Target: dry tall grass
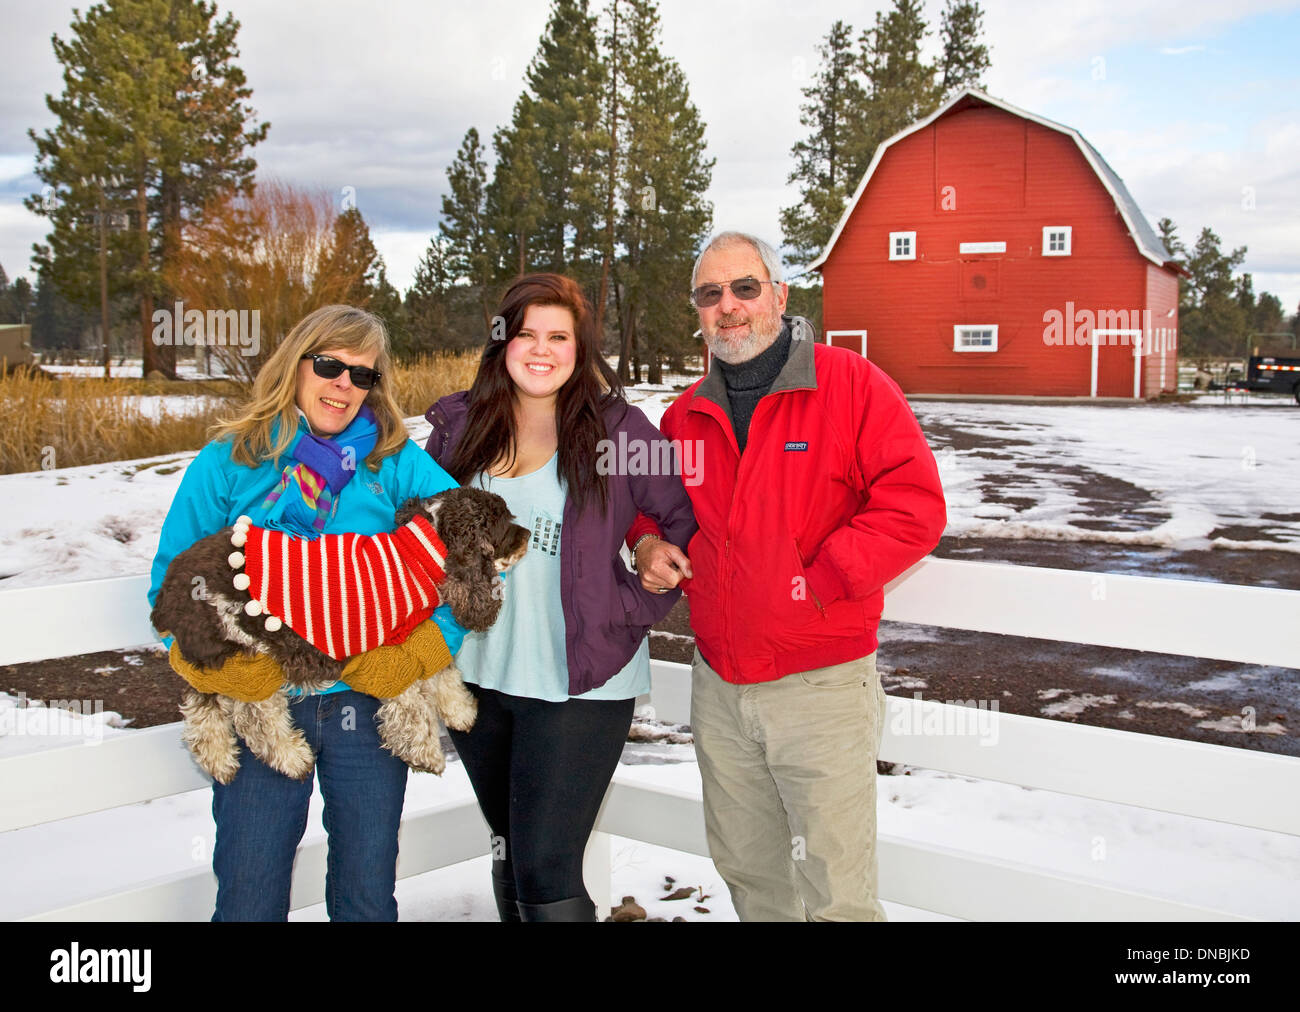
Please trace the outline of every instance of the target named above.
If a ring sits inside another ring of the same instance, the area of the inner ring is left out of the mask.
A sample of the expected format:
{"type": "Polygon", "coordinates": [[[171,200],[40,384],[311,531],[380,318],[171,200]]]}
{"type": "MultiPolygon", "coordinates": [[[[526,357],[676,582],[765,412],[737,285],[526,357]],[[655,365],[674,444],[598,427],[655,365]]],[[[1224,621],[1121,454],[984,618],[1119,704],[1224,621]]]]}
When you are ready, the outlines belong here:
{"type": "MultiPolygon", "coordinates": [[[[80,378],[53,379],[21,369],[0,378],[0,474],[127,460],[198,449],[208,441],[207,431],[219,416],[235,411],[239,399],[233,386],[175,383],[151,386],[145,382],[80,378]],[[179,413],[161,403],[146,411],[148,396],[161,393],[205,395],[199,411],[179,413]]],[[[472,353],[430,355],[398,368],[383,381],[392,383],[405,416],[420,415],[442,395],[469,387],[473,379],[479,355],[472,353]]]]}
{"type": "Polygon", "coordinates": [[[422,356],[414,361],[398,367],[393,380],[393,391],[405,417],[424,414],[435,401],[446,394],[469,388],[473,381],[480,356],[478,351],[447,353],[422,356]]]}

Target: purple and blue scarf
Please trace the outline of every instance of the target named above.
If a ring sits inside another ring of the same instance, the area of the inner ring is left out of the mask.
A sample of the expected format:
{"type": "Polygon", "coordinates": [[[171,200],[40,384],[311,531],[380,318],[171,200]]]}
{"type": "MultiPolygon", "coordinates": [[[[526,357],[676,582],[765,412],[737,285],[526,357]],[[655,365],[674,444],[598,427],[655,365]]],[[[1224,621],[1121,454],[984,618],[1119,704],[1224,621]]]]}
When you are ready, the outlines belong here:
{"type": "Polygon", "coordinates": [[[287,452],[293,459],[284,469],[279,482],[262,504],[268,515],[258,526],[285,532],[296,537],[312,540],[319,536],[336,508],[338,495],[355,474],[378,441],[378,425],[373,411],[364,403],[355,418],[343,432],[332,438],[319,437],[311,433],[304,416],[300,421],[298,431],[287,452]]]}

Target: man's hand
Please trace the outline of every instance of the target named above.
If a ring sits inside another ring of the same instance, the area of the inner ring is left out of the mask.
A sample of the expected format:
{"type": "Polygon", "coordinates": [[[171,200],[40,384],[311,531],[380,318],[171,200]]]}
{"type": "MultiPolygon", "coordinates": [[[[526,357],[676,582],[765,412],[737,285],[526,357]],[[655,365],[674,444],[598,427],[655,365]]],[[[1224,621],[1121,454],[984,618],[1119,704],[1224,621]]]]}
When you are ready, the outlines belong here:
{"type": "Polygon", "coordinates": [[[676,587],[682,579],[692,578],[693,574],[688,557],[677,546],[658,538],[648,538],[639,544],[634,561],[642,586],[646,591],[661,593],[676,587]]]}

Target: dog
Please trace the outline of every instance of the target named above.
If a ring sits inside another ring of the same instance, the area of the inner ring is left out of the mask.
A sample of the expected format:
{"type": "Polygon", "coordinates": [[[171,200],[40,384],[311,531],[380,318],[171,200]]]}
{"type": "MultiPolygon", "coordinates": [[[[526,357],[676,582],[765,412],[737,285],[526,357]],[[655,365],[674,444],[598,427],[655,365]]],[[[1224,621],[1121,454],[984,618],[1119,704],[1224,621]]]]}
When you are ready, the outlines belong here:
{"type": "MultiPolygon", "coordinates": [[[[216,669],[239,651],[267,654],[283,668],[287,684],[318,691],[339,679],[349,657],[384,642],[401,640],[441,602],[448,604],[456,621],[470,631],[485,631],[497,619],[502,603],[500,575],[519,561],[528,547],[529,531],[514,520],[503,498],[480,489],[455,488],[426,499],[408,499],[397,511],[392,535],[326,535],[309,542],[253,527],[246,517],[178,554],[169,565],[151,616],[155,630],[172,635],[183,658],[194,665],[216,669]]],[[[254,703],[189,689],[181,706],[184,740],[201,767],[222,785],[230,782],[238,768],[238,737],[261,760],[294,780],[308,777],[316,759],[302,732],[293,725],[284,691],[254,703]]],[[[476,716],[476,705],[453,663],[383,703],[377,712],[383,746],[416,770],[439,774],[446,768],[436,717],[457,730],[469,730],[476,716]]]]}

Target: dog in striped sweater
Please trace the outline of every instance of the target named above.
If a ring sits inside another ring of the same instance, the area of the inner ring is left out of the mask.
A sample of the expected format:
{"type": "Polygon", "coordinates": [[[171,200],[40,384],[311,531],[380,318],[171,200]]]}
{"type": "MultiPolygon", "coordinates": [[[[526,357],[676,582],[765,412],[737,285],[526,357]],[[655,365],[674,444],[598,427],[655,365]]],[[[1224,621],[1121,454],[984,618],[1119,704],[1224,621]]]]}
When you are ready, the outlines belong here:
{"type": "MultiPolygon", "coordinates": [[[[184,662],[216,670],[241,651],[271,658],[283,670],[286,682],[310,692],[339,680],[349,659],[379,646],[401,643],[444,601],[459,624],[472,631],[485,631],[497,619],[502,603],[500,574],[518,562],[526,549],[530,532],[515,523],[502,497],[474,488],[454,488],[427,499],[410,499],[397,511],[393,533],[370,536],[337,533],[308,541],[251,525],[247,517],[179,553],[170,563],[151,616],[155,630],[170,633],[184,662]]],[[[283,690],[255,703],[190,688],[182,705],[185,741],[201,766],[220,783],[229,783],[238,768],[238,737],[262,761],[296,780],[311,775],[315,758],[302,732],[293,725],[283,690]]],[[[383,745],[418,771],[441,773],[445,767],[437,718],[458,729],[469,730],[477,707],[453,663],[435,675],[417,680],[381,705],[378,715],[383,745]]]]}

